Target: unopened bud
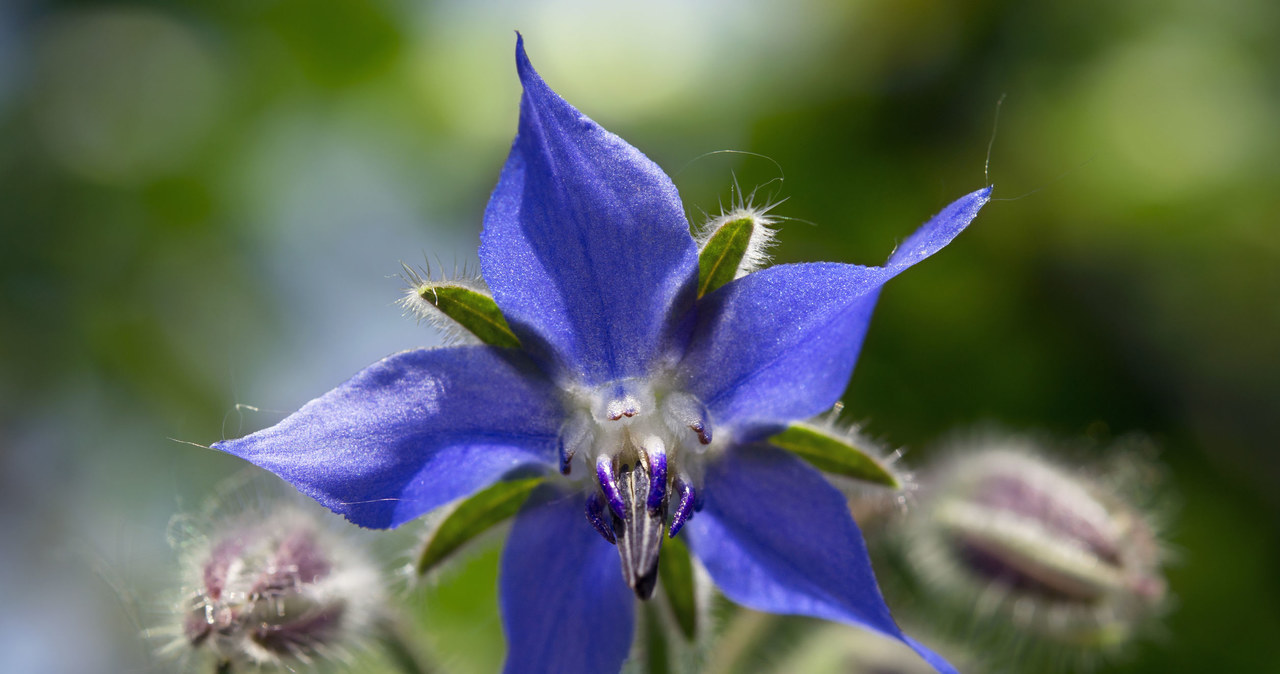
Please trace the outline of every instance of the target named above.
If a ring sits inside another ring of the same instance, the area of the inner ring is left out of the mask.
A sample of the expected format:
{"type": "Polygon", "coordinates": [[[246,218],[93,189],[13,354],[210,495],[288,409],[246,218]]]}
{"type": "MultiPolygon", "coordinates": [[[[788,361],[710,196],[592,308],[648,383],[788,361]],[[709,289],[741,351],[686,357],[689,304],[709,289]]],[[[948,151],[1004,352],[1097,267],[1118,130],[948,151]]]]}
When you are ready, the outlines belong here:
{"type": "Polygon", "coordinates": [[[969,448],[927,469],[921,482],[918,505],[906,524],[906,556],[930,597],[956,606],[962,615],[997,620],[1041,641],[1110,650],[1128,641],[1140,625],[1160,609],[1167,591],[1161,571],[1162,551],[1153,525],[1111,485],[1041,457],[1024,441],[1000,439],[969,448]]]}
{"type": "Polygon", "coordinates": [[[383,595],[379,572],[351,541],[324,526],[318,518],[298,507],[282,506],[265,513],[248,513],[225,522],[213,522],[213,531],[189,543],[184,555],[187,592],[181,607],[181,641],[193,651],[210,653],[224,670],[237,671],[242,667],[307,663],[317,658],[341,657],[367,637],[373,626],[383,595]]]}

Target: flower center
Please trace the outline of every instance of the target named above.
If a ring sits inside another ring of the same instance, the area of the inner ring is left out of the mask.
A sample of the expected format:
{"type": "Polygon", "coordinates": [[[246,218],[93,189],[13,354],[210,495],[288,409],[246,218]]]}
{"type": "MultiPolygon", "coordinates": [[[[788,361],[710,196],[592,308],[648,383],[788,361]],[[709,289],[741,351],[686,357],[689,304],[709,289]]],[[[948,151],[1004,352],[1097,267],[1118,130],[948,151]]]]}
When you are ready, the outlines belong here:
{"type": "Polygon", "coordinates": [[[562,474],[570,475],[575,465],[594,469],[595,477],[586,502],[586,517],[603,538],[618,546],[624,578],[640,599],[649,599],[656,583],[660,548],[664,530],[673,538],[694,512],[696,500],[692,472],[700,467],[702,455],[712,440],[711,423],[704,406],[695,397],[680,391],[656,391],[648,382],[629,380],[608,384],[579,399],[581,403],[562,428],[559,441],[562,474]]]}

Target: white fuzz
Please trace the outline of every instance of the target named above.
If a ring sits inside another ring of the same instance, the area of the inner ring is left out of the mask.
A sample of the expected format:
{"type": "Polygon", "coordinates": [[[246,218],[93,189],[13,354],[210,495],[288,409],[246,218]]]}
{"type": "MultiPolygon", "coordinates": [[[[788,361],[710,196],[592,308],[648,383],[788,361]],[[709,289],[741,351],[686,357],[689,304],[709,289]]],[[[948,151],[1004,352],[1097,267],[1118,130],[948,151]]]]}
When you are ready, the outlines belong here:
{"type": "Polygon", "coordinates": [[[772,258],[770,252],[776,241],[776,226],[778,219],[768,214],[785,200],[776,201],[760,206],[755,205],[756,190],[744,196],[735,179],[731,204],[728,210],[721,206],[721,214],[711,219],[702,226],[694,238],[701,249],[719,229],[729,222],[741,219],[751,219],[753,223],[752,234],[735,276],[739,278],[758,270],[769,264],[772,258]]]}
{"type": "Polygon", "coordinates": [[[351,529],[314,504],[289,496],[263,498],[259,482],[238,483],[196,515],[177,515],[170,524],[170,541],[181,557],[183,589],[169,627],[151,633],[170,637],[159,653],[181,659],[189,670],[198,659],[228,664],[236,671],[311,665],[316,659],[350,661],[354,651],[368,643],[384,611],[386,593],[379,567],[367,556],[351,529]]]}
{"type": "Polygon", "coordinates": [[[873,460],[899,484],[897,488],[833,474],[825,474],[828,480],[845,494],[856,520],[863,525],[893,514],[904,514],[912,505],[917,485],[915,475],[902,460],[906,453],[904,448],[889,450],[887,444],[864,433],[860,424],[840,420],[844,403],[836,403],[829,412],[801,424],[817,430],[857,448],[873,460]]]}
{"type": "Polygon", "coordinates": [[[905,558],[930,597],[959,611],[979,631],[986,630],[992,640],[1017,642],[1016,651],[1043,649],[1050,660],[1068,657],[1083,668],[1091,658],[1115,651],[1149,627],[1167,604],[1167,590],[1161,566],[1167,561],[1155,522],[1124,495],[1130,491],[1112,480],[1101,480],[1091,471],[1043,457],[1039,442],[997,434],[980,434],[957,443],[951,454],[929,468],[920,488],[919,507],[903,528],[901,542],[905,558]]]}
{"type": "Polygon", "coordinates": [[[465,264],[460,269],[455,265],[453,274],[447,278],[442,275],[437,279],[428,262],[423,267],[415,268],[402,262],[402,272],[399,276],[404,283],[402,296],[397,302],[407,315],[413,316],[420,322],[425,320],[442,333],[446,344],[480,344],[480,339],[441,311],[433,300],[432,288],[447,287],[465,288],[488,294],[488,289],[479,272],[468,268],[465,264]]]}
{"type": "Polygon", "coordinates": [[[671,390],[661,383],[636,379],[610,383],[594,388],[577,387],[567,392],[566,405],[572,412],[570,417],[585,424],[586,433],[569,424],[561,432],[570,436],[561,439],[579,445],[573,438],[581,435],[590,441],[576,447],[569,479],[577,483],[595,481],[596,462],[602,455],[619,463],[634,463],[650,445],[666,454],[669,476],[680,475],[697,485],[701,485],[706,462],[718,455],[732,442],[728,433],[719,428],[712,444],[704,446],[689,425],[693,409],[702,405],[693,398],[678,390],[671,390]],[[684,403],[673,408],[671,403],[674,399],[684,403]]]}

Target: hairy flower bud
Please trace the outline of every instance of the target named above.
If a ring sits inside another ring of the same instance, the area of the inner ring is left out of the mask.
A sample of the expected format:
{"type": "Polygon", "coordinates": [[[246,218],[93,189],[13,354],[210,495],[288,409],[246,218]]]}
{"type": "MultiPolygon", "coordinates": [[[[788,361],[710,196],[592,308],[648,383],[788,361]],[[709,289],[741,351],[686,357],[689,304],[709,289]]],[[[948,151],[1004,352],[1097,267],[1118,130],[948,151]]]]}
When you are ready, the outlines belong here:
{"type": "Polygon", "coordinates": [[[369,634],[383,596],[378,570],[349,540],[329,529],[314,515],[298,506],[286,505],[211,523],[213,530],[183,544],[186,592],[180,608],[180,643],[195,651],[211,653],[221,670],[233,671],[246,666],[311,662],[315,658],[341,657],[369,634]]]}
{"type": "Polygon", "coordinates": [[[1161,570],[1162,550],[1153,525],[1111,485],[1038,456],[1024,441],[1001,439],[973,447],[929,468],[922,479],[918,507],[906,524],[907,559],[931,596],[947,600],[964,615],[1016,628],[1018,632],[1043,643],[1098,650],[1110,650],[1128,641],[1145,620],[1157,612],[1167,594],[1161,570]]]}

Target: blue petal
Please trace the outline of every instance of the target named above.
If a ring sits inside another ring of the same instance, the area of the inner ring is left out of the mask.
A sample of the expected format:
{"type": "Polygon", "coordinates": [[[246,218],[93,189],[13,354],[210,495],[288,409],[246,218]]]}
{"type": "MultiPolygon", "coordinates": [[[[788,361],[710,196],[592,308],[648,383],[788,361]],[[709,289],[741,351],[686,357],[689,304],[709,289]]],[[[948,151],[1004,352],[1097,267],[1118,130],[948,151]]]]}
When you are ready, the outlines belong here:
{"type": "Polygon", "coordinates": [[[969,194],[946,208],[905,241],[883,268],[831,263],[780,265],[735,280],[705,298],[701,304],[692,345],[681,366],[682,385],[706,403],[715,425],[735,428],[742,437],[750,437],[753,428],[774,426],[818,414],[831,406],[844,391],[854,366],[881,286],[895,275],[942,248],[970,222],[989,198],[990,187],[969,194]]]}
{"type": "Polygon", "coordinates": [[[656,356],[669,345],[674,321],[692,302],[697,273],[696,249],[675,187],[659,167],[633,147],[590,120],[551,90],[535,72],[518,42],[516,63],[524,90],[518,134],[487,209],[480,251],[481,269],[499,307],[525,345],[551,367],[588,385],[647,374],[656,356]]]}
{"type": "Polygon", "coordinates": [[[592,674],[619,671],[629,652],[633,629],[634,595],[622,579],[615,549],[595,532],[584,517],[584,497],[580,492],[563,497],[547,486],[536,491],[514,522],[503,556],[500,583],[503,622],[509,644],[505,671],[509,674],[555,672],[559,674],[592,674]]]}
{"type": "Polygon", "coordinates": [[[896,273],[936,253],[952,241],[977,215],[980,210],[989,200],[993,188],[989,186],[973,192],[957,200],[946,207],[900,244],[891,256],[888,266],[896,273]]]}
{"type": "Polygon", "coordinates": [[[360,526],[379,528],[395,527],[447,502],[478,490],[521,466],[555,461],[554,442],[562,416],[555,393],[539,376],[509,362],[500,351],[486,347],[455,347],[403,352],[377,362],[276,425],[240,439],[216,443],[215,448],[243,458],[282,477],[304,493],[360,526]]]}
{"type": "Polygon", "coordinates": [[[906,638],[893,620],[877,586],[863,540],[842,494],[826,482],[816,470],[784,451],[762,445],[732,447],[723,458],[709,467],[704,483],[705,507],[685,528],[692,549],[725,595],[735,602],[760,611],[818,617],[866,628],[908,643],[940,671],[954,671],[944,661],[906,638]]]}

